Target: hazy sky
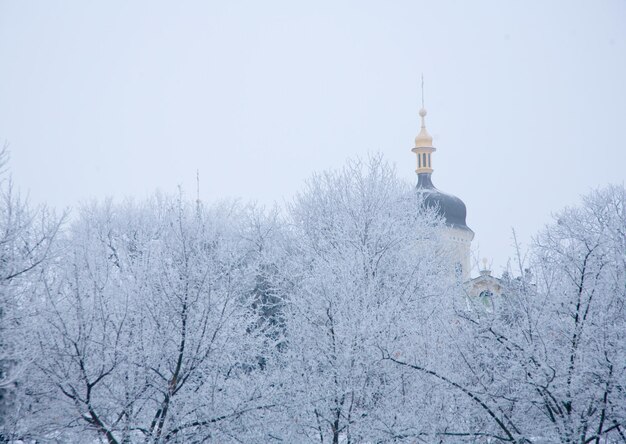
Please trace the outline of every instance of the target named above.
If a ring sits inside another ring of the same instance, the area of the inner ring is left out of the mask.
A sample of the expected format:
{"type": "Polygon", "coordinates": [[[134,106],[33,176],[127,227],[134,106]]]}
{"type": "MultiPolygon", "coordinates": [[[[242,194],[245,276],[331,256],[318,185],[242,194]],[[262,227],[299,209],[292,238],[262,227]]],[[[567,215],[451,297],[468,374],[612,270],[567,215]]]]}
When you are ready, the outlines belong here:
{"type": "Polygon", "coordinates": [[[396,165],[399,175],[415,182],[415,157],[410,150],[419,128],[420,74],[425,76],[427,124],[435,143],[433,183],[441,190],[460,196],[468,206],[468,224],[476,233],[474,244],[498,272],[511,254],[511,227],[515,227],[524,243],[548,221],[552,212],[577,202],[581,194],[609,183],[625,183],[626,169],[626,1],[315,1],[307,2],[285,1],[18,1],[0,0],[0,139],[10,142],[14,180],[34,201],[67,208],[91,198],[135,196],[141,199],[157,189],[173,193],[179,184],[194,198],[196,169],[200,170],[202,200],[235,197],[267,203],[288,199],[314,171],[341,167],[347,158],[381,152],[396,165]]]}

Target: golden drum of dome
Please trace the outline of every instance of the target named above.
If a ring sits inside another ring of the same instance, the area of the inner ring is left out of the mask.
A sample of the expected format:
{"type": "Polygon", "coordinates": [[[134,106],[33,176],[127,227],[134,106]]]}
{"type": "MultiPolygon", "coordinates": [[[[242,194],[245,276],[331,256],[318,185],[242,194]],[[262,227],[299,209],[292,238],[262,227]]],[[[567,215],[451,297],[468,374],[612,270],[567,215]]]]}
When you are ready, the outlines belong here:
{"type": "Polygon", "coordinates": [[[415,139],[415,145],[412,150],[417,156],[417,165],[416,173],[433,173],[431,154],[436,150],[433,146],[433,138],[428,132],[425,125],[425,117],[427,113],[423,107],[419,112],[421,119],[421,128],[419,133],[415,139]]]}

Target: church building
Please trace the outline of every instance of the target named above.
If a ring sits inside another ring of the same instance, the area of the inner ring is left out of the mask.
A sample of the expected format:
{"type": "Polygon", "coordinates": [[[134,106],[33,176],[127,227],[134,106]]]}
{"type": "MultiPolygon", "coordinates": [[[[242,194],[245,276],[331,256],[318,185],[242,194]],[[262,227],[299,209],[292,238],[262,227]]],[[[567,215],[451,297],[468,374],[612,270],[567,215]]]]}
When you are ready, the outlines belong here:
{"type": "Polygon", "coordinates": [[[445,237],[450,244],[454,253],[456,266],[463,280],[468,282],[471,271],[470,258],[471,242],[474,237],[474,232],[466,225],[466,207],[462,200],[455,196],[442,192],[435,187],[432,181],[433,166],[432,157],[436,149],[433,145],[433,139],[426,129],[425,118],[427,112],[423,107],[419,112],[421,119],[421,129],[415,140],[415,145],[411,150],[417,155],[417,167],[416,172],[418,176],[417,190],[424,196],[424,204],[435,209],[443,218],[446,224],[445,237]]]}
{"type": "Polygon", "coordinates": [[[487,269],[486,258],[484,262],[483,269],[479,270],[479,276],[471,279],[471,243],[474,237],[474,232],[466,225],[466,217],[467,211],[464,202],[456,196],[442,192],[435,187],[432,180],[433,167],[432,158],[436,149],[433,145],[433,139],[426,129],[425,120],[427,113],[423,106],[419,113],[421,120],[421,129],[415,140],[415,144],[411,151],[417,155],[417,167],[416,172],[418,176],[417,191],[423,196],[425,205],[435,209],[443,219],[446,226],[444,234],[445,238],[452,250],[456,267],[465,287],[468,297],[473,298],[478,297],[489,307],[493,306],[492,296],[502,296],[503,288],[501,280],[491,275],[491,271],[487,269]]]}

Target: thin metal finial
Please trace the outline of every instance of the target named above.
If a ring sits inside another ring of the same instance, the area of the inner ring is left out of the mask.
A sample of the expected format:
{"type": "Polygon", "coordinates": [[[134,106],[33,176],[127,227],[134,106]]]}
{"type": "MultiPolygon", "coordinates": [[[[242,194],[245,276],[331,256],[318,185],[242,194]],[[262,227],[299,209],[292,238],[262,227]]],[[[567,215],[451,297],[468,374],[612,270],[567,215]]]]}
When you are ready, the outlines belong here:
{"type": "Polygon", "coordinates": [[[424,106],[424,77],[422,73],[421,78],[421,91],[422,95],[421,97],[422,101],[422,105],[420,111],[419,109],[419,113],[421,120],[421,128],[425,130],[425,117],[427,113],[427,112],[424,106]]]}
{"type": "Polygon", "coordinates": [[[424,77],[422,72],[421,77],[421,104],[422,110],[424,107],[424,77]]]}

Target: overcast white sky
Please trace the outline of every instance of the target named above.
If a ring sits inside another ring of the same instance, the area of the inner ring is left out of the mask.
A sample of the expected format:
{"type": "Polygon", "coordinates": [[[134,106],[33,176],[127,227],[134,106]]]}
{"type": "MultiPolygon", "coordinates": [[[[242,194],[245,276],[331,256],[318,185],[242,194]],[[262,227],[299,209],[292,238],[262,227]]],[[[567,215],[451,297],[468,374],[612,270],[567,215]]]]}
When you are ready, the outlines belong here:
{"type": "Polygon", "coordinates": [[[426,76],[427,124],[435,143],[433,183],[440,189],[463,198],[468,208],[468,224],[476,233],[475,244],[498,272],[511,254],[511,227],[515,227],[524,243],[550,219],[550,213],[578,201],[580,194],[609,183],[625,183],[626,169],[626,1],[313,1],[309,2],[241,1],[0,1],[0,140],[8,140],[12,154],[11,169],[18,186],[30,193],[31,201],[69,208],[91,198],[135,196],[141,199],[157,189],[173,193],[179,184],[194,196],[196,168],[200,170],[202,200],[209,201],[229,196],[269,203],[288,199],[314,171],[341,167],[347,158],[380,151],[396,165],[400,175],[415,182],[415,159],[410,150],[419,128],[420,72],[426,76]]]}

